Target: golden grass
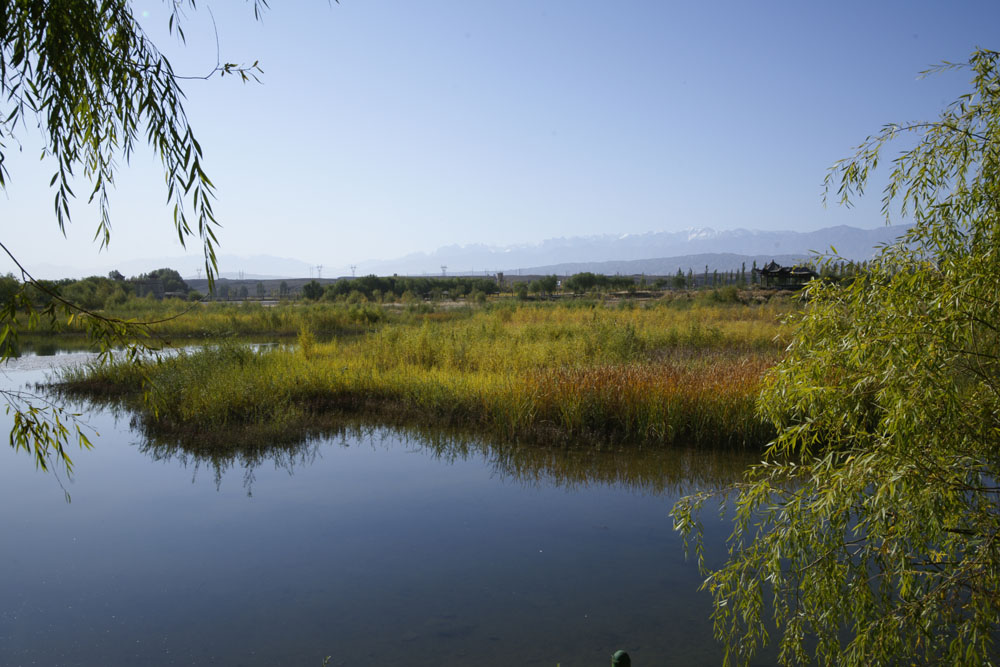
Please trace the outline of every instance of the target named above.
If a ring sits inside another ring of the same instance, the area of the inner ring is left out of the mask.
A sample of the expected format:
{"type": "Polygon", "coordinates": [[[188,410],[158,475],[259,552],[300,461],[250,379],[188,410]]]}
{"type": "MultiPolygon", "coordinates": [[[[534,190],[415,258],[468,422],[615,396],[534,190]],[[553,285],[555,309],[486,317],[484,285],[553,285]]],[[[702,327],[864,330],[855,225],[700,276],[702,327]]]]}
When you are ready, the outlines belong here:
{"type": "Polygon", "coordinates": [[[404,316],[383,313],[369,321],[367,334],[321,342],[338,323],[329,312],[274,315],[298,318],[301,344],[259,353],[237,345],[223,345],[137,367],[122,363],[84,369],[63,378],[68,389],[137,397],[151,388],[145,420],[156,428],[194,430],[232,427],[301,428],[330,411],[473,427],[505,439],[591,439],[614,442],[757,445],[767,441],[771,431],[755,416],[754,402],[763,372],[776,361],[783,346],[779,316],[788,305],[652,304],[642,307],[504,304],[476,310],[404,316]]]}

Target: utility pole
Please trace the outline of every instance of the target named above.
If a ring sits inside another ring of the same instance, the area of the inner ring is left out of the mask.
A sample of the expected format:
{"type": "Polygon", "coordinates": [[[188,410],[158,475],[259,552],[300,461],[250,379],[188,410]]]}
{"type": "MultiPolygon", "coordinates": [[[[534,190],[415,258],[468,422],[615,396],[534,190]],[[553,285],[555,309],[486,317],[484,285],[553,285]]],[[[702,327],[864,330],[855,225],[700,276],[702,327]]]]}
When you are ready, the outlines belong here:
{"type": "Polygon", "coordinates": [[[446,277],[447,265],[441,265],[442,275],[444,277],[446,277]]]}
{"type": "Polygon", "coordinates": [[[321,264],[316,266],[317,276],[318,280],[322,278],[322,274],[323,264],[322,266],[321,264]]]}
{"type": "Polygon", "coordinates": [[[356,277],[356,273],[357,265],[350,265],[350,266],[352,277],[352,278],[356,277]]]}

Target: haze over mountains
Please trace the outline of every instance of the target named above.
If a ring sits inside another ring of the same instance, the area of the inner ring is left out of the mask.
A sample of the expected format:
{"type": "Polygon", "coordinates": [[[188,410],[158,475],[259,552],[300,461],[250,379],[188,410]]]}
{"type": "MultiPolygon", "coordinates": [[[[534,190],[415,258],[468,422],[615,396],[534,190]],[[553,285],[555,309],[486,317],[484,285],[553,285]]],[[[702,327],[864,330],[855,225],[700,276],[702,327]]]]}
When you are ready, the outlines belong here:
{"type": "MultiPolygon", "coordinates": [[[[244,257],[223,254],[219,256],[219,267],[222,277],[247,279],[333,277],[355,275],[441,275],[443,266],[448,275],[493,274],[499,271],[509,274],[570,274],[585,271],[612,274],[668,275],[691,268],[697,271],[738,269],[745,262],[748,269],[755,260],[759,266],[773,259],[783,264],[792,264],[806,259],[815,252],[828,253],[832,246],[843,258],[857,261],[870,259],[879,245],[892,242],[905,231],[906,226],[883,226],[872,229],[838,226],[807,232],[782,231],[693,229],[671,232],[556,238],[537,243],[500,247],[481,244],[445,246],[429,253],[413,253],[396,259],[360,261],[354,266],[322,266],[322,248],[313,249],[317,263],[263,255],[244,257]]],[[[85,269],[61,266],[33,266],[36,275],[47,278],[74,277],[106,273],[114,268],[126,275],[136,275],[161,267],[176,268],[185,278],[197,278],[204,264],[198,254],[179,257],[155,257],[125,262],[115,266],[85,269]]]]}
{"type": "Polygon", "coordinates": [[[561,274],[582,272],[635,274],[640,273],[664,275],[688,268],[703,269],[706,263],[712,271],[738,269],[744,260],[749,267],[754,259],[760,264],[773,258],[780,262],[791,263],[805,259],[816,252],[829,253],[832,246],[844,259],[863,260],[873,257],[876,246],[894,241],[907,228],[903,226],[887,226],[871,229],[837,226],[810,232],[768,231],[741,229],[719,231],[707,228],[678,231],[549,239],[540,243],[501,247],[483,245],[447,246],[430,253],[415,253],[392,261],[358,263],[356,274],[435,274],[441,272],[441,266],[447,266],[448,273],[517,272],[532,274],[561,274]]]}

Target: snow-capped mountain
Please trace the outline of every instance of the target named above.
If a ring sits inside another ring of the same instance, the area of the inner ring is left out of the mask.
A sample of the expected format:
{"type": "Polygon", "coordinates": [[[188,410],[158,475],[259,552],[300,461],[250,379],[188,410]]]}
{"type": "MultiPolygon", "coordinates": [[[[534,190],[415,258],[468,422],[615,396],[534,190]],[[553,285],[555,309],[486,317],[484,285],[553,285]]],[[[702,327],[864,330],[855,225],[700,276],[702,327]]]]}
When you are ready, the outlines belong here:
{"type": "MultiPolygon", "coordinates": [[[[901,226],[884,226],[872,229],[839,226],[808,232],[697,228],[670,232],[653,232],[553,238],[538,243],[498,246],[481,244],[445,246],[429,253],[415,253],[395,259],[358,262],[354,268],[323,261],[322,248],[312,249],[311,262],[265,255],[249,256],[219,255],[220,277],[243,279],[333,277],[355,275],[440,275],[443,265],[449,275],[505,272],[511,274],[564,274],[585,271],[608,273],[662,275],[675,273],[677,268],[703,270],[708,263],[710,270],[733,270],[756,261],[761,266],[772,258],[782,263],[797,262],[815,252],[828,253],[832,247],[845,259],[862,260],[872,257],[877,246],[894,241],[906,228],[901,226]]],[[[204,261],[197,252],[181,257],[154,257],[121,262],[113,266],[71,267],[40,264],[32,267],[36,276],[44,278],[81,277],[95,274],[104,275],[113,268],[129,276],[164,267],[176,268],[185,278],[199,278],[204,261]]],[[[0,266],[0,272],[13,269],[0,266]]]]}
{"type": "Polygon", "coordinates": [[[440,274],[443,265],[449,274],[491,272],[564,273],[560,266],[570,265],[577,270],[609,271],[595,264],[684,257],[691,255],[737,255],[747,257],[805,257],[815,253],[830,253],[832,248],[845,259],[862,260],[871,258],[879,245],[891,242],[907,229],[902,226],[887,226],[871,229],[837,226],[809,232],[750,230],[746,229],[718,230],[703,228],[666,232],[555,238],[536,243],[500,247],[480,244],[446,246],[429,253],[414,253],[394,260],[361,262],[357,267],[357,274],[440,274]]]}

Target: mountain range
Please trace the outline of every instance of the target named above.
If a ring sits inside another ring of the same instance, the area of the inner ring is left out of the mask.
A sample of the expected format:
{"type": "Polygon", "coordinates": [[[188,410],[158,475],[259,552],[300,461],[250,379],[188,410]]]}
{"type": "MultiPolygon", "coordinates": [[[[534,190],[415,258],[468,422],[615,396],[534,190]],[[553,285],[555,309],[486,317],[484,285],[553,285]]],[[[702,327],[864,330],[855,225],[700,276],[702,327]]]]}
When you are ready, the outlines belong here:
{"type": "MultiPolygon", "coordinates": [[[[249,256],[219,255],[220,277],[248,280],[376,275],[458,275],[507,273],[564,275],[586,271],[610,274],[669,275],[690,269],[699,272],[706,268],[722,271],[738,269],[745,263],[748,268],[756,261],[759,267],[772,259],[781,264],[795,264],[817,253],[829,253],[833,247],[842,258],[858,261],[870,259],[879,245],[892,242],[905,231],[906,226],[883,226],[872,229],[838,226],[806,232],[787,231],[690,229],[679,231],[552,238],[538,243],[501,246],[480,244],[444,246],[432,252],[409,254],[395,259],[363,261],[353,267],[311,264],[302,260],[264,255],[249,256]]],[[[197,254],[178,257],[155,257],[133,260],[102,269],[39,265],[31,267],[37,276],[48,278],[75,277],[106,273],[114,268],[129,277],[163,267],[175,268],[186,278],[202,277],[203,261],[197,254]]]]}
{"type": "Polygon", "coordinates": [[[581,272],[666,275],[690,268],[701,271],[707,263],[711,270],[732,270],[756,260],[760,266],[773,258],[780,263],[795,263],[818,253],[830,253],[832,248],[842,258],[858,261],[870,259],[878,246],[893,242],[906,230],[906,226],[884,226],[872,229],[838,226],[807,232],[750,230],[746,229],[718,230],[704,228],[670,232],[554,238],[537,243],[501,247],[484,245],[446,246],[430,253],[414,253],[394,260],[359,263],[356,274],[440,274],[443,265],[449,274],[491,273],[562,274],[581,272]]]}

